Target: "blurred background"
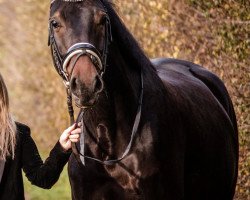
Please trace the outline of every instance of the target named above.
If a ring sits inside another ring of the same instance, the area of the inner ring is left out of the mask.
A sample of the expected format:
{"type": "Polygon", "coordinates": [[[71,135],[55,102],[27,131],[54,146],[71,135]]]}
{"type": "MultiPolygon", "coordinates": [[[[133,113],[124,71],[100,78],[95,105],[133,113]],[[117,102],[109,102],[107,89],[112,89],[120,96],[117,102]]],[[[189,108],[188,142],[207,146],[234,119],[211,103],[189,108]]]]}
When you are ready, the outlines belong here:
{"type": "MultiPolygon", "coordinates": [[[[239,175],[235,200],[242,200],[250,199],[250,77],[250,0],[245,0],[113,0],[116,9],[127,26],[137,39],[149,57],[171,57],[185,59],[202,65],[218,75],[225,82],[233,101],[238,121],[240,144],[240,152],[239,175]]],[[[43,158],[47,158],[49,151],[57,140],[62,131],[69,125],[66,104],[65,87],[53,67],[49,49],[47,45],[48,35],[47,31],[48,25],[48,16],[50,1],[24,0],[0,0],[0,71],[5,79],[9,90],[11,101],[11,108],[16,120],[27,124],[32,130],[32,136],[37,144],[43,158]]],[[[66,167],[59,181],[50,191],[39,189],[33,186],[25,179],[26,196],[27,200],[70,199],[70,188],[68,180],[66,167]]]]}

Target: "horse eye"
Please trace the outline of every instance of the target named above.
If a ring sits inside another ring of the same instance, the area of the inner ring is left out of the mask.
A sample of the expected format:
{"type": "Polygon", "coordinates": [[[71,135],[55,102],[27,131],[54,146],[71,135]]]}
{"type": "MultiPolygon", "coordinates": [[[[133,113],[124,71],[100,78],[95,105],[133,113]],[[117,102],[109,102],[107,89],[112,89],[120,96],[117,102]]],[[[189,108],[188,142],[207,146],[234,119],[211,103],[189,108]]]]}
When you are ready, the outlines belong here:
{"type": "Polygon", "coordinates": [[[53,28],[55,29],[60,27],[60,25],[57,21],[53,20],[51,22],[53,28]]]}

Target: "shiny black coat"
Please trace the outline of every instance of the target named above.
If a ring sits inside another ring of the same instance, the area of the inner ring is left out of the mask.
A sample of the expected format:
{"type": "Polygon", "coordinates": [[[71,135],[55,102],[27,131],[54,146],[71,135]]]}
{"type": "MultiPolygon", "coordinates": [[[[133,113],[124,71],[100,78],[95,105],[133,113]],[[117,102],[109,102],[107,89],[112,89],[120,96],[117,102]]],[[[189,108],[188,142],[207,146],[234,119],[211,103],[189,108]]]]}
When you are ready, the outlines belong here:
{"type": "MultiPolygon", "coordinates": [[[[75,42],[88,42],[97,47],[102,47],[104,28],[96,19],[104,19],[103,10],[107,10],[110,21],[112,41],[108,47],[107,63],[103,79],[105,90],[97,95],[96,103],[89,109],[85,109],[83,117],[86,127],[84,134],[85,145],[79,145],[86,155],[103,160],[116,159],[122,156],[129,143],[139,102],[142,76],[143,82],[143,96],[141,117],[139,127],[129,153],[123,160],[113,165],[104,165],[86,158],[85,165],[79,165],[73,154],[69,161],[69,174],[73,200],[215,200],[233,200],[237,177],[238,163],[238,135],[236,119],[232,103],[224,84],[217,76],[202,67],[189,62],[175,59],[158,59],[151,62],[145,55],[133,37],[126,28],[108,0],[92,0],[75,3],[70,3],[62,1],[55,1],[51,6],[51,18],[63,24],[64,28],[60,29],[55,28],[56,41],[63,53],[75,42]]],[[[89,75],[94,73],[93,65],[82,62],[86,57],[79,60],[71,71],[71,88],[77,85],[79,90],[75,92],[76,102],[80,99],[86,100],[86,96],[96,94],[85,89],[87,84],[98,82],[89,79],[89,75]]]]}
{"type": "Polygon", "coordinates": [[[68,160],[70,152],[64,152],[58,141],[55,146],[51,151],[49,156],[43,164],[43,162],[39,154],[36,146],[33,140],[30,135],[30,129],[25,125],[17,123],[17,143],[15,151],[15,156],[14,160],[7,158],[1,183],[0,184],[0,200],[20,200],[24,199],[24,191],[22,173],[22,168],[29,181],[33,184],[39,187],[48,189],[52,187],[57,181],[64,166],[68,160]]]}

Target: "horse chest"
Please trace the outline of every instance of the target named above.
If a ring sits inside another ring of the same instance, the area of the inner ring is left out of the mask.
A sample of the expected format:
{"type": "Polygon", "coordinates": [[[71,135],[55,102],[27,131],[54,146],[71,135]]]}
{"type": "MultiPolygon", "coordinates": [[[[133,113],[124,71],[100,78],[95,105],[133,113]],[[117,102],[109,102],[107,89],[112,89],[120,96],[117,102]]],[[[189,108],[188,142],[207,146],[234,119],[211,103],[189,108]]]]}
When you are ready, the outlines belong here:
{"type": "Polygon", "coordinates": [[[72,187],[72,195],[74,195],[76,200],[80,199],[84,199],[89,197],[93,198],[97,193],[99,196],[95,198],[107,196],[107,200],[111,198],[108,194],[113,194],[117,199],[120,195],[120,199],[140,199],[139,196],[141,195],[140,180],[140,176],[141,172],[135,169],[137,168],[134,156],[130,156],[123,162],[125,163],[119,162],[121,163],[111,166],[104,166],[100,164],[90,161],[91,162],[86,161],[86,166],[79,165],[73,155],[72,155],[69,162],[68,169],[71,187],[72,187]]]}

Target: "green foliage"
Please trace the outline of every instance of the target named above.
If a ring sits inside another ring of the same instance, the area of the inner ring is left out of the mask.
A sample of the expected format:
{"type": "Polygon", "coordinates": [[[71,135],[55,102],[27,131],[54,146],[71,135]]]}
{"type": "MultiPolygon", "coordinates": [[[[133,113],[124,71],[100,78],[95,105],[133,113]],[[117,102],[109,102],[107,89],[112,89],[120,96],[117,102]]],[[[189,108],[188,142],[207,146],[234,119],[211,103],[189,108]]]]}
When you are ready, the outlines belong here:
{"type": "Polygon", "coordinates": [[[202,1],[194,0],[187,1],[199,12],[203,15],[206,16],[207,20],[213,22],[213,26],[216,27],[213,31],[214,31],[214,35],[218,34],[218,43],[217,48],[218,54],[221,50],[224,52],[239,60],[244,60],[249,59],[250,51],[249,44],[250,46],[250,1],[242,0],[237,1],[231,0],[200,0],[202,1]]]}
{"type": "Polygon", "coordinates": [[[215,16],[221,16],[225,17],[225,15],[227,19],[234,20],[240,20],[245,21],[250,20],[250,1],[246,0],[197,0],[187,0],[188,3],[193,7],[198,10],[200,10],[204,13],[208,13],[208,16],[212,17],[215,16]]]}
{"type": "Polygon", "coordinates": [[[218,28],[217,32],[222,42],[222,48],[217,50],[219,51],[221,50],[228,54],[233,56],[236,59],[240,60],[244,60],[249,59],[250,51],[250,47],[249,49],[250,43],[250,23],[248,26],[244,26],[235,24],[230,26],[226,25],[222,25],[218,28]]]}

